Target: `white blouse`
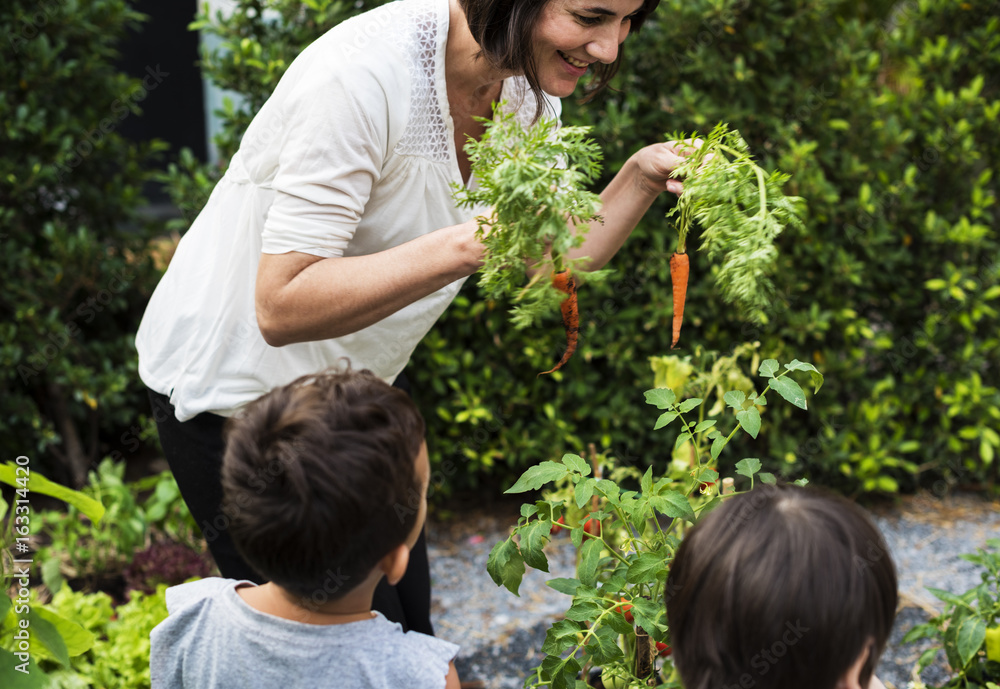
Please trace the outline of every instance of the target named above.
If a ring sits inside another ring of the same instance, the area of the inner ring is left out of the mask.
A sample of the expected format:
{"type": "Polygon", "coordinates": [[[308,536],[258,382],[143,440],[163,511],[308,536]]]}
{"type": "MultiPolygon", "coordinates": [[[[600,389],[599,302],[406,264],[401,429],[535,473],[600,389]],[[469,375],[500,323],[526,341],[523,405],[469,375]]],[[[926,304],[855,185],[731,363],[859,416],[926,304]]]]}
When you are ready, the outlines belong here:
{"type": "MultiPolygon", "coordinates": [[[[308,47],[295,59],[245,133],[241,146],[208,202],[180,242],[169,267],[152,295],[136,337],[140,377],[149,388],[169,396],[180,422],[206,411],[226,416],[275,387],[349,360],[353,368],[368,368],[391,383],[405,366],[413,350],[454,298],[465,279],[458,280],[362,330],[339,338],[273,347],[264,342],[255,317],[254,288],[260,253],[279,254],[295,251],[322,257],[357,256],[383,251],[433,231],[470,220],[477,210],[456,208],[450,183],[461,183],[445,81],[445,52],[449,15],[449,0],[405,0],[388,4],[339,24],[308,47]]],[[[501,99],[511,102],[523,124],[530,123],[536,106],[521,76],[504,81],[501,99]]],[[[561,112],[559,99],[547,96],[548,118],[561,112]]]]}

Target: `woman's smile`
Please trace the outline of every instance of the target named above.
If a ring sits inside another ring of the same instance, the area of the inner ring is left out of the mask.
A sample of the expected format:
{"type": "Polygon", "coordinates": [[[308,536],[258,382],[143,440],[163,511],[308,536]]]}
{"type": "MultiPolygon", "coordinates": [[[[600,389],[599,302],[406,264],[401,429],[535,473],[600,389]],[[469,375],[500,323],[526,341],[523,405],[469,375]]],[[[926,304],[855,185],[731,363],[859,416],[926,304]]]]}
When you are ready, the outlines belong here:
{"type": "Polygon", "coordinates": [[[611,65],[617,60],[620,45],[628,35],[632,17],[642,9],[643,3],[635,0],[552,0],[546,5],[534,34],[534,50],[539,84],[545,92],[558,97],[567,97],[575,90],[578,81],[595,61],[611,65]]]}

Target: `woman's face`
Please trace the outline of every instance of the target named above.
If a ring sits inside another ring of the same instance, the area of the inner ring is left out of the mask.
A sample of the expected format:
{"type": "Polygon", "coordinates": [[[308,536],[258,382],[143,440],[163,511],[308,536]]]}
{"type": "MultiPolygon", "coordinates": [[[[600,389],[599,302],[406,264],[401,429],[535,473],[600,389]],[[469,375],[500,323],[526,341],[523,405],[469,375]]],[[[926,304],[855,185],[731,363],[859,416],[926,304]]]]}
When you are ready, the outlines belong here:
{"type": "Polygon", "coordinates": [[[630,18],[643,7],[643,0],[550,0],[543,10],[534,34],[534,55],[539,82],[543,91],[555,97],[566,97],[572,94],[579,80],[594,62],[613,63],[617,58],[619,46],[627,37],[631,23],[630,18]]]}

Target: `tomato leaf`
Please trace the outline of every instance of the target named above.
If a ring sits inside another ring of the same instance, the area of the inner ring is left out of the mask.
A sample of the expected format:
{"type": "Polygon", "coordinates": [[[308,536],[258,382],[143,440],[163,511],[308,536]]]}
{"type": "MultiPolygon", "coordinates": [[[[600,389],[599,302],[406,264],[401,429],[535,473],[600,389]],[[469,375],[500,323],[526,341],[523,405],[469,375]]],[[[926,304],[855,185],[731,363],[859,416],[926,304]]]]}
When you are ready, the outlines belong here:
{"type": "Polygon", "coordinates": [[[737,474],[751,478],[761,470],[761,463],[759,459],[755,458],[746,458],[736,463],[737,474]]]}
{"type": "Polygon", "coordinates": [[[577,579],[565,578],[555,578],[545,582],[549,587],[566,595],[575,595],[577,589],[581,586],[581,582],[577,579]]]}
{"type": "Polygon", "coordinates": [[[624,654],[617,642],[619,632],[608,626],[601,626],[591,638],[585,649],[594,665],[604,665],[623,658],[624,654]]]}
{"type": "Polygon", "coordinates": [[[589,476],[591,472],[591,465],[578,455],[568,453],[563,456],[562,460],[563,464],[573,471],[584,476],[589,476]]]}
{"type": "Polygon", "coordinates": [[[633,584],[650,583],[655,581],[659,572],[665,573],[664,557],[662,553],[656,552],[642,552],[637,559],[632,561],[628,569],[627,576],[627,581],[633,584]]]}
{"type": "Polygon", "coordinates": [[[757,408],[752,406],[747,409],[737,412],[736,416],[742,428],[756,440],[761,427],[761,418],[757,408]]]}
{"type": "Polygon", "coordinates": [[[759,370],[759,376],[767,378],[773,378],[775,372],[777,372],[779,365],[777,361],[773,359],[766,359],[761,364],[759,370]]]}
{"type": "Polygon", "coordinates": [[[556,622],[550,627],[546,635],[546,638],[542,646],[541,651],[546,654],[558,656],[576,644],[578,635],[582,629],[579,624],[570,620],[564,619],[556,622]]]}
{"type": "Polygon", "coordinates": [[[807,409],[807,405],[804,392],[800,386],[792,379],[786,376],[777,378],[773,378],[770,383],[770,387],[786,400],[796,406],[804,410],[807,409]]]}
{"type": "Polygon", "coordinates": [[[708,420],[705,420],[697,424],[693,432],[698,433],[702,432],[716,425],[717,420],[712,419],[708,420]]]}
{"type": "Polygon", "coordinates": [[[575,501],[578,508],[583,508],[593,495],[596,484],[595,480],[591,478],[580,482],[574,488],[575,501]]]}
{"type": "Polygon", "coordinates": [[[682,518],[690,522],[694,522],[694,513],[688,498],[676,490],[669,489],[658,495],[650,496],[649,502],[655,510],[671,518],[682,518]]]}
{"type": "Polygon", "coordinates": [[[550,524],[546,521],[535,521],[519,532],[520,543],[519,547],[524,563],[528,566],[547,573],[549,569],[547,558],[543,550],[544,545],[550,540],[550,524]]]}
{"type": "Polygon", "coordinates": [[[520,551],[511,537],[504,541],[499,543],[492,549],[487,562],[487,570],[493,580],[498,586],[503,585],[515,595],[519,596],[519,587],[525,571],[524,563],[520,551]]]}
{"type": "Polygon", "coordinates": [[[728,441],[726,436],[720,434],[720,435],[713,440],[710,452],[712,459],[718,459],[718,457],[728,441]]]}
{"type": "Polygon", "coordinates": [[[805,363],[796,359],[783,367],[787,370],[792,371],[809,371],[815,394],[818,393],[824,382],[824,376],[811,364],[805,363]]]}
{"type": "Polygon", "coordinates": [[[742,410],[744,402],[746,401],[746,394],[742,391],[736,390],[734,391],[730,391],[725,394],[723,398],[728,406],[738,411],[742,410]]]}
{"type": "Polygon", "coordinates": [[[692,398],[684,401],[678,408],[681,413],[686,413],[692,410],[702,404],[703,399],[699,398],[692,398]]]}
{"type": "Polygon", "coordinates": [[[578,578],[583,585],[590,586],[594,586],[596,582],[597,571],[600,559],[600,554],[603,547],[603,543],[600,539],[592,538],[587,538],[583,544],[579,551],[579,560],[577,568],[577,572],[578,578]]]}
{"type": "Polygon", "coordinates": [[[658,388],[649,390],[644,393],[645,399],[648,404],[655,406],[659,409],[668,409],[673,405],[676,400],[676,395],[670,388],[658,388]]]}
{"type": "Polygon", "coordinates": [[[517,493],[540,489],[545,484],[559,480],[565,477],[569,472],[564,464],[551,461],[544,461],[539,464],[528,469],[511,488],[504,493],[517,493]]]}
{"type": "Polygon", "coordinates": [[[658,430],[668,425],[679,416],[678,412],[672,411],[668,411],[661,414],[654,425],[654,430],[658,430]]]}

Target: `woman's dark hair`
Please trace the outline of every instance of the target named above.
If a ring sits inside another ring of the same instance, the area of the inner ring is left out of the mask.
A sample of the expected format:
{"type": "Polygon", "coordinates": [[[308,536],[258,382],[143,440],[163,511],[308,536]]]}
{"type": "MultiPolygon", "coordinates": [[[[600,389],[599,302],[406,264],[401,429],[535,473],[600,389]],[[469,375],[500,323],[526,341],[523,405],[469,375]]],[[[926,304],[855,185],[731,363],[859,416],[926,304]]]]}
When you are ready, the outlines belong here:
{"type": "MultiPolygon", "coordinates": [[[[538,80],[533,51],[533,33],[543,11],[552,0],[459,0],[472,35],[482,49],[480,54],[492,66],[524,75],[537,104],[536,118],[542,114],[545,102],[538,80]]],[[[625,50],[622,46],[614,63],[608,64],[597,63],[593,66],[594,77],[588,86],[585,101],[589,100],[606,87],[618,70],[625,50]]],[[[630,34],[637,32],[650,14],[655,10],[660,0],[644,0],[641,8],[631,21],[630,34]]]]}
{"type": "Polygon", "coordinates": [[[414,465],[424,437],[424,421],[409,396],[365,370],[310,375],[268,392],[227,423],[223,470],[224,512],[230,520],[231,534],[239,552],[258,573],[301,598],[306,607],[339,598],[362,582],[385,555],[405,541],[413,529],[422,500],[422,485],[414,465]]]}
{"type": "Polygon", "coordinates": [[[860,508],[844,498],[809,488],[763,485],[752,491],[726,500],[691,530],[678,549],[667,579],[667,614],[675,663],[686,689],[723,689],[752,686],[756,689],[832,689],[867,647],[870,652],[861,672],[860,685],[866,686],[889,637],[897,605],[897,579],[894,564],[880,532],[860,508]]]}

